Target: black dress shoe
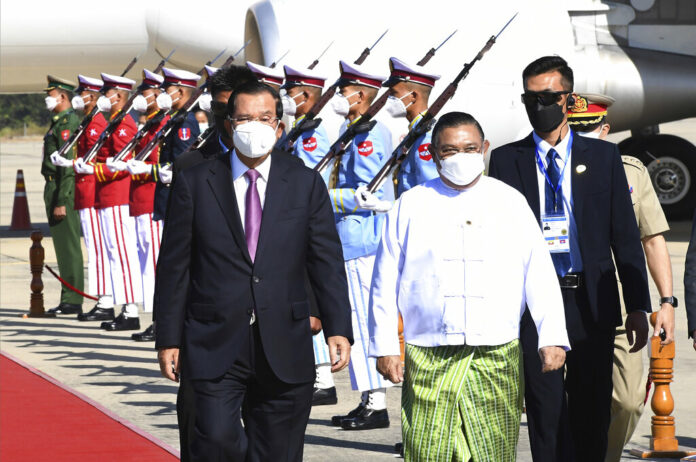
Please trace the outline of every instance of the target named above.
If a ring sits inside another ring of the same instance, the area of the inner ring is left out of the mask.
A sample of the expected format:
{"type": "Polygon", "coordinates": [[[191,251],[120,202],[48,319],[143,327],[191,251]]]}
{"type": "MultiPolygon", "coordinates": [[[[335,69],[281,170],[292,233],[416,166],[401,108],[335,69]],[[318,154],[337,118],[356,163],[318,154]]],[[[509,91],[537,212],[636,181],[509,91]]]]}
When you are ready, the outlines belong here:
{"type": "Polygon", "coordinates": [[[131,336],[134,341],[142,342],[149,341],[155,341],[155,329],[154,324],[149,325],[143,332],[135,333],[131,336]]]}
{"type": "Polygon", "coordinates": [[[82,314],[82,305],[76,304],[65,303],[61,303],[56,307],[48,310],[47,312],[53,314],[57,315],[61,314],[65,315],[70,314],[82,314]]]}
{"type": "Polygon", "coordinates": [[[101,308],[96,306],[87,313],[78,314],[77,319],[80,321],[109,321],[114,320],[114,308],[101,308]]]}
{"type": "Polygon", "coordinates": [[[114,321],[108,322],[104,322],[101,324],[101,328],[108,331],[140,330],[139,317],[128,318],[122,312],[114,321]]]}
{"type": "Polygon", "coordinates": [[[387,428],[390,424],[387,409],[375,410],[365,407],[359,414],[352,418],[341,420],[341,427],[345,430],[364,430],[382,428],[387,428]]]}
{"type": "Polygon", "coordinates": [[[335,386],[327,389],[314,388],[312,403],[312,406],[329,405],[333,405],[337,404],[337,397],[336,390],[335,386]]]}
{"type": "Polygon", "coordinates": [[[346,415],[332,416],[331,421],[332,425],[340,428],[342,420],[356,417],[366,406],[361,402],[356,408],[351,411],[346,415]]]}

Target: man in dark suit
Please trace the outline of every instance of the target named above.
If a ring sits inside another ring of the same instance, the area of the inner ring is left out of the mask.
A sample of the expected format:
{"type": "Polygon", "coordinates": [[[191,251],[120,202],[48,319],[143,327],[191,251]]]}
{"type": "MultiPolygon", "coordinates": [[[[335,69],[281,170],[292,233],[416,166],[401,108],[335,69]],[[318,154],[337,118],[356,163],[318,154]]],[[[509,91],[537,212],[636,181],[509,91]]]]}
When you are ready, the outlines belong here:
{"type": "Polygon", "coordinates": [[[625,325],[633,352],[640,350],[647,342],[648,327],[646,313],[650,306],[645,263],[626,178],[617,148],[614,144],[577,136],[567,127],[567,111],[574,106],[572,70],[561,57],[549,56],[534,61],[523,72],[524,93],[522,98],[534,131],[526,138],[494,150],[490,157],[489,175],[505,182],[525,195],[531,208],[539,220],[554,261],[563,295],[567,327],[572,349],[567,354],[565,381],[563,370],[542,374],[537,350],[536,329],[527,311],[522,318],[520,337],[523,346],[525,373],[525,393],[531,447],[534,461],[603,461],[606,450],[612,391],[612,365],[615,328],[622,322],[613,254],[623,286],[623,293],[628,316],[625,325]]]}
{"type": "Polygon", "coordinates": [[[690,337],[692,337],[694,349],[696,350],[696,209],[691,231],[691,236],[686,256],[684,276],[685,294],[685,302],[687,318],[688,332],[690,337]]]}
{"type": "Polygon", "coordinates": [[[304,434],[311,407],[314,376],[314,366],[305,275],[308,274],[321,313],[334,372],[347,366],[352,338],[350,307],[341,248],[326,188],[320,176],[282,152],[270,152],[279,135],[282,107],[278,94],[268,86],[254,82],[240,86],[229,99],[226,126],[236,148],[209,161],[180,172],[174,185],[160,253],[155,295],[156,345],[162,374],[175,381],[180,373],[191,380],[195,396],[196,430],[192,446],[194,461],[234,461],[301,460],[304,434]]]}

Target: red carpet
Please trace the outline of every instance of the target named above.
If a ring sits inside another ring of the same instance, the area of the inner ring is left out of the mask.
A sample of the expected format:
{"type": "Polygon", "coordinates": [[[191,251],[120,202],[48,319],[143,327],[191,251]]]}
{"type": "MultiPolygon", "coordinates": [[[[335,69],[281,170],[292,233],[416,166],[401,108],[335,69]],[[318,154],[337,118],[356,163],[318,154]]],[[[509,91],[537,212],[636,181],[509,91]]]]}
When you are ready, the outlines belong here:
{"type": "Polygon", "coordinates": [[[100,462],[151,461],[175,461],[179,459],[173,454],[174,450],[149,435],[140,432],[127,422],[120,422],[75,394],[60,386],[53,380],[0,354],[0,462],[43,461],[96,461],[100,462]]]}

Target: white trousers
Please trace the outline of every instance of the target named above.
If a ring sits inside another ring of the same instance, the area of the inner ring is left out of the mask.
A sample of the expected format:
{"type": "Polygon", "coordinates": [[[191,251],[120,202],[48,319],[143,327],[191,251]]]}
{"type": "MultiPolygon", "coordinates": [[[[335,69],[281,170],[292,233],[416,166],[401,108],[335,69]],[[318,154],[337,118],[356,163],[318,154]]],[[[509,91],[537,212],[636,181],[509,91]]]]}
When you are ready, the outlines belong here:
{"type": "Polygon", "coordinates": [[[158,258],[160,246],[162,227],[162,221],[153,221],[151,213],[139,215],[135,217],[135,225],[137,237],[137,248],[142,282],[143,298],[143,310],[146,312],[153,312],[153,306],[155,275],[156,263],[158,258]]]}
{"type": "Polygon", "coordinates": [[[129,214],[129,205],[124,205],[111,207],[98,210],[102,228],[102,236],[106,249],[111,269],[111,279],[115,306],[143,302],[142,278],[140,276],[140,266],[137,249],[137,238],[135,230],[135,220],[129,214]]]}
{"type": "Polygon", "coordinates": [[[324,334],[323,330],[312,337],[313,343],[315,361],[315,365],[330,363],[330,356],[328,346],[324,334]]]}
{"type": "Polygon", "coordinates": [[[102,237],[101,228],[101,224],[98,213],[93,207],[79,210],[80,221],[88,259],[88,294],[95,296],[112,295],[112,286],[110,272],[110,265],[108,260],[104,241],[102,237]]]}
{"type": "Polygon", "coordinates": [[[352,390],[366,391],[394,386],[391,382],[382,378],[376,368],[376,358],[368,358],[369,337],[368,324],[368,307],[371,281],[375,257],[375,253],[346,261],[345,263],[352,314],[352,323],[354,343],[351,349],[351,357],[349,367],[352,390]]]}

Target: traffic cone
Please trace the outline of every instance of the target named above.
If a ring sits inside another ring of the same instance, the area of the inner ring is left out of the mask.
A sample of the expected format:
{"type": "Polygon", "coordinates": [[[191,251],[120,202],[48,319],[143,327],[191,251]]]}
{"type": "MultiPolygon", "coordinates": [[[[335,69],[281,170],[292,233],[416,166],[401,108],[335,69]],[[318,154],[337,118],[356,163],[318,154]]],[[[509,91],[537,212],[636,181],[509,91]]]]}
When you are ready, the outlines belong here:
{"type": "Polygon", "coordinates": [[[17,172],[16,185],[12,215],[11,223],[9,229],[13,231],[26,230],[32,229],[30,218],[26,191],[24,179],[23,170],[19,169],[17,172]]]}

